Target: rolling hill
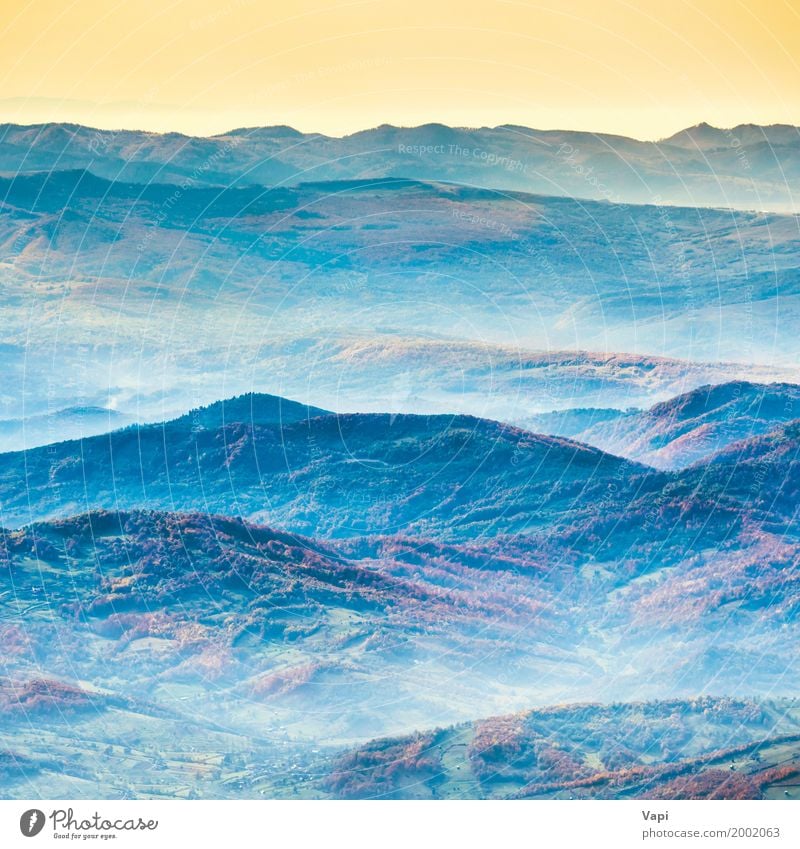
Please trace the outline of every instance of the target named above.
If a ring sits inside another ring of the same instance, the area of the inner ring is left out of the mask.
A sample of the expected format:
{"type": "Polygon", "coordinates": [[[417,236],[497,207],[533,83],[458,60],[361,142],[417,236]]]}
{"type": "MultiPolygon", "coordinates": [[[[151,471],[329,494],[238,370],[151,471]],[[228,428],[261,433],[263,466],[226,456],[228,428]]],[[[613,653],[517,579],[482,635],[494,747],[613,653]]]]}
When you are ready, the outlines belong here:
{"type": "Polygon", "coordinates": [[[793,798],[798,771],[800,413],[798,220],[789,185],[797,173],[798,129],[791,127],[694,127],[656,144],[614,137],[519,128],[382,127],[336,140],[283,127],[242,129],[209,140],[55,125],[0,128],[1,447],[0,478],[0,793],[54,797],[563,798],[793,798]]]}
{"type": "MultiPolygon", "coordinates": [[[[545,580],[552,567],[521,544],[498,549],[393,539],[344,547],[230,519],[189,514],[101,512],[3,533],[0,597],[3,620],[0,629],[5,675],[22,682],[37,678],[89,682],[93,688],[170,712],[251,735],[273,737],[285,734],[330,745],[391,732],[437,715],[448,721],[472,717],[477,704],[500,706],[515,703],[517,682],[535,681],[538,692],[559,693],[567,683],[588,690],[598,671],[592,660],[567,653],[572,640],[567,616],[554,603],[557,586],[545,580]]],[[[91,711],[93,703],[76,697],[76,707],[91,711]]]]}
{"type": "Polygon", "coordinates": [[[599,698],[605,701],[688,697],[711,688],[738,696],[771,693],[797,679],[797,660],[791,648],[797,635],[797,532],[762,529],[747,512],[651,497],[659,509],[650,515],[644,499],[621,518],[603,507],[565,531],[454,543],[400,535],[324,541],[223,517],[143,511],[94,513],[3,532],[0,568],[0,635],[6,676],[23,682],[43,677],[86,684],[124,700],[133,700],[248,735],[287,732],[299,740],[345,743],[522,708],[525,704],[599,698]]]}
{"type": "Polygon", "coordinates": [[[704,463],[679,472],[660,473],[572,442],[463,416],[335,415],[267,395],[234,398],[172,421],[1,456],[4,514],[79,512],[85,505],[106,504],[106,509],[0,532],[0,637],[8,686],[0,687],[0,704],[10,731],[36,711],[39,736],[8,738],[0,777],[17,795],[28,778],[36,785],[90,796],[104,772],[82,754],[71,773],[55,766],[79,741],[59,731],[58,719],[87,730],[119,768],[114,792],[170,797],[186,794],[309,796],[655,796],[659,798],[782,795],[797,734],[785,729],[787,713],[742,699],[790,691],[797,676],[798,538],[796,521],[797,422],[730,446],[704,463]],[[560,708],[397,739],[397,735],[539,704],[598,699],[607,702],[672,699],[668,705],[560,708]],[[208,514],[211,504],[269,514],[281,529],[208,514]],[[202,500],[202,513],[108,509],[108,505],[167,506],[202,500]],[[695,700],[711,690],[731,698],[695,700]],[[162,756],[167,737],[175,741],[173,755],[162,756]]]}
{"type": "Polygon", "coordinates": [[[309,746],[277,736],[249,735],[101,691],[89,691],[51,679],[0,680],[0,746],[0,783],[0,791],[6,799],[65,797],[73,799],[301,798],[312,799],[505,799],[510,798],[579,799],[796,799],[799,758],[798,707],[794,701],[713,698],[605,705],[586,703],[541,708],[393,738],[379,738],[354,748],[309,746]],[[24,717],[36,717],[34,732],[24,717]]]}
{"type": "Polygon", "coordinates": [[[56,171],[1,180],[0,303],[4,316],[2,416],[13,419],[22,405],[32,415],[85,402],[112,407],[141,421],[155,419],[235,394],[258,391],[299,398],[331,409],[425,413],[455,411],[512,421],[552,409],[580,406],[645,406],[706,383],[737,379],[763,382],[797,380],[798,223],[794,216],[603,203],[398,179],[310,183],[286,187],[211,187],[113,182],[82,172],[56,171]],[[668,392],[656,378],[670,373],[668,392]]]}
{"type": "Polygon", "coordinates": [[[705,697],[693,700],[604,705],[580,704],[549,707],[404,737],[373,741],[334,759],[330,772],[319,785],[334,798],[501,799],[507,798],[572,799],[634,798],[643,799],[726,799],[797,798],[797,779],[800,774],[800,715],[795,701],[755,701],[705,697]]]}

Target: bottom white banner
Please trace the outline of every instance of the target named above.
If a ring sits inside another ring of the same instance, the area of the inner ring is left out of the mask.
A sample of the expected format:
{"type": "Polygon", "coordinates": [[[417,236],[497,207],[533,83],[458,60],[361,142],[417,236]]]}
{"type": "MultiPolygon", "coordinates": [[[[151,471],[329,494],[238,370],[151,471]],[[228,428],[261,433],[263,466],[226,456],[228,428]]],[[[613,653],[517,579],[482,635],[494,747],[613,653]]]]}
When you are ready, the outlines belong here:
{"type": "Polygon", "coordinates": [[[690,847],[760,846],[787,849],[800,846],[800,806],[787,802],[684,801],[662,802],[620,801],[426,802],[234,801],[0,801],[0,847],[32,846],[57,840],[60,845],[91,842],[123,847],[252,847],[316,847],[333,843],[353,849],[425,849],[429,847],[559,847],[582,847],[618,849],[637,846],[690,847]]]}

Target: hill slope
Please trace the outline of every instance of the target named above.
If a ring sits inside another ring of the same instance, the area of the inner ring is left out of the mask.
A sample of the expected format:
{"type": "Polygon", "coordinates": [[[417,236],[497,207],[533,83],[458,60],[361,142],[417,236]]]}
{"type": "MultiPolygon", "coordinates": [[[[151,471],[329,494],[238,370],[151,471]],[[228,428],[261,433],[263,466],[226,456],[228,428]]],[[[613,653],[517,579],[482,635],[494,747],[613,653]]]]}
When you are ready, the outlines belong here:
{"type": "Polygon", "coordinates": [[[796,798],[800,741],[800,713],[792,701],[762,702],[707,697],[694,700],[606,705],[580,704],[544,708],[401,738],[377,740],[335,759],[320,788],[337,798],[490,798],[593,799],[616,798],[663,799],[731,799],[796,798]]]}
{"type": "Polygon", "coordinates": [[[309,745],[269,735],[249,735],[102,692],[89,692],[54,680],[0,681],[3,722],[0,734],[0,790],[4,798],[124,798],[487,799],[525,798],[730,799],[797,799],[800,717],[792,701],[703,698],[605,706],[589,703],[542,708],[399,737],[376,739],[352,749],[309,745]],[[38,699],[34,727],[13,709],[30,702],[31,695],[38,699]]]}

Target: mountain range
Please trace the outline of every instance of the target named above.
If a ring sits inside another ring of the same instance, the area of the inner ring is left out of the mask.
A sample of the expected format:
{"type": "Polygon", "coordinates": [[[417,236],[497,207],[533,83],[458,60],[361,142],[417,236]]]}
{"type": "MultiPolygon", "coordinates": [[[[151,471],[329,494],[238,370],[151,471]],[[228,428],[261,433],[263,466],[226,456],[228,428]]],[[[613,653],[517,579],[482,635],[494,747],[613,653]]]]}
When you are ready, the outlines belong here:
{"type": "MultiPolygon", "coordinates": [[[[710,458],[679,471],[660,471],[564,438],[536,434],[498,423],[461,416],[334,414],[268,396],[244,396],[191,413],[176,420],[0,456],[0,496],[5,527],[26,525],[8,538],[40,574],[44,560],[55,574],[92,556],[101,576],[155,556],[157,583],[174,587],[182,604],[209,579],[221,587],[214,571],[237,561],[258,530],[251,522],[264,522],[286,534],[302,534],[290,561],[300,564],[307,549],[333,563],[370,561],[393,580],[419,578],[426,562],[455,572],[444,586],[459,587],[463,568],[520,575],[536,584],[535,591],[517,588],[497,611],[530,596],[590,594],[567,608],[578,614],[563,633],[589,634],[593,620],[608,642],[615,627],[624,628],[629,640],[646,617],[650,636],[708,629],[725,620],[726,640],[742,635],[737,655],[758,635],[762,646],[791,623],[796,589],[792,576],[796,561],[794,510],[800,478],[798,423],[778,424],[765,434],[729,444],[710,458]],[[195,537],[229,539],[236,550],[213,556],[211,542],[198,546],[195,537]],[[113,554],[107,564],[98,553],[108,537],[113,554]],[[242,519],[203,519],[210,514],[247,517],[242,519]],[[129,546],[125,527],[140,528],[129,546]],[[762,478],[777,481],[769,490],[757,486],[762,478]],[[70,516],[90,513],[77,527],[70,516]]],[[[784,651],[746,675],[751,687],[759,687],[791,661],[784,651]]],[[[151,600],[142,573],[122,575],[123,586],[135,587],[145,607],[151,600]]],[[[468,607],[476,612],[486,600],[486,588],[476,577],[468,607]]],[[[699,683],[705,674],[702,666],[679,673],[699,683]]],[[[365,575],[347,579],[353,587],[369,582],[365,575]]],[[[404,587],[403,598],[414,598],[416,592],[404,587]]],[[[249,563],[263,545],[245,555],[249,563]]]]}
{"type": "Polygon", "coordinates": [[[745,124],[725,130],[701,124],[652,143],[616,135],[537,129],[511,125],[476,128],[450,127],[436,123],[411,128],[383,125],[340,138],[300,132],[285,126],[243,128],[209,138],[130,131],[105,131],[71,124],[16,125],[0,125],[0,170],[14,174],[83,168],[109,180],[142,184],[167,183],[180,186],[295,185],[302,182],[394,177],[458,183],[506,191],[519,191],[630,203],[664,203],[687,206],[710,206],[798,212],[791,182],[800,175],[800,131],[795,126],[745,124]]]}
{"type": "MultiPolygon", "coordinates": [[[[798,541],[793,517],[800,480],[798,421],[783,422],[785,403],[746,404],[744,398],[793,398],[791,388],[730,384],[714,392],[719,416],[728,416],[726,400],[743,398],[739,414],[760,410],[759,427],[773,414],[773,427],[761,435],[729,443],[709,458],[680,471],[660,471],[568,439],[462,415],[338,414],[272,396],[247,394],[195,410],[176,419],[0,456],[3,525],[25,525],[2,532],[1,636],[12,693],[26,692],[25,715],[55,694],[57,711],[94,711],[99,699],[108,699],[138,727],[146,715],[187,723],[186,742],[206,727],[262,741],[249,748],[270,765],[290,755],[320,778],[309,784],[296,775],[281,786],[312,795],[353,795],[346,752],[362,740],[525,709],[526,705],[602,697],[606,701],[689,697],[711,690],[734,697],[767,696],[798,677],[791,646],[796,637],[798,541]],[[90,696],[71,694],[76,681],[91,683],[90,696]],[[322,745],[328,759],[315,764],[312,747],[322,745]],[[763,478],[782,482],[768,491],[757,484],[763,478]]],[[[645,773],[653,779],[700,773],[724,757],[681,754],[679,767],[645,773]]],[[[590,772],[567,758],[553,792],[582,787],[590,772]]],[[[664,406],[708,418],[712,407],[697,391],[664,406]]],[[[523,770],[513,793],[546,793],[547,775],[523,770]]],[[[30,774],[54,773],[35,746],[16,753],[31,760],[30,774]]],[[[260,782],[245,770],[234,792],[253,793],[260,782]]],[[[105,726],[106,746],[132,748],[105,726]]],[[[370,795],[374,780],[362,775],[359,793],[370,795]]],[[[100,774],[84,767],[87,793],[100,774]]],[[[479,796],[494,793],[479,775],[479,796]]],[[[126,784],[139,787],[138,771],[126,784]]]]}
{"type": "MultiPolygon", "coordinates": [[[[194,410],[168,422],[128,427],[105,434],[0,455],[0,496],[5,524],[18,525],[105,508],[203,511],[264,521],[301,533],[343,537],[398,531],[461,537],[530,532],[576,514],[613,486],[614,503],[620,505],[672,480],[671,490],[702,474],[701,484],[719,475],[720,467],[731,468],[732,476],[714,497],[738,492],[735,481],[748,479],[753,465],[790,460],[800,397],[796,385],[732,382],[696,389],[641,412],[612,410],[573,410],[532,418],[550,432],[537,433],[509,424],[462,415],[336,413],[269,395],[250,393],[194,410]],[[664,476],[653,469],[687,469],[683,475],[664,476]]],[[[783,472],[786,482],[793,476],[791,464],[783,472]]]]}
{"type": "Polygon", "coordinates": [[[243,129],[206,139],[61,125],[0,127],[0,593],[0,795],[16,798],[795,798],[797,778],[800,447],[799,220],[791,186],[800,165],[795,127],[691,128],[659,142],[522,128],[382,127],[338,139],[278,127],[243,129]]]}

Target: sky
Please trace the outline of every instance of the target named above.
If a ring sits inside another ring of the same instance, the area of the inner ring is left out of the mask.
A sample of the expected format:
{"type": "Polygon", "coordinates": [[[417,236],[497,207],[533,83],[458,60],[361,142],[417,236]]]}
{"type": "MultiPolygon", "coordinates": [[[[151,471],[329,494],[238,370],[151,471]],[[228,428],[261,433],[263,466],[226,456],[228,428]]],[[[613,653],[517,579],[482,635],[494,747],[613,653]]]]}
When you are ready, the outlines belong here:
{"type": "Polygon", "coordinates": [[[543,129],[577,129],[657,139],[703,121],[726,128],[741,123],[800,123],[800,3],[796,0],[672,0],[550,0],[541,3],[512,0],[363,0],[359,2],[238,0],[4,0],[0,29],[0,120],[28,123],[67,121],[101,127],[212,134],[236,127],[287,124],[301,130],[341,135],[386,123],[408,126],[431,122],[462,126],[517,124],[543,129]]]}

